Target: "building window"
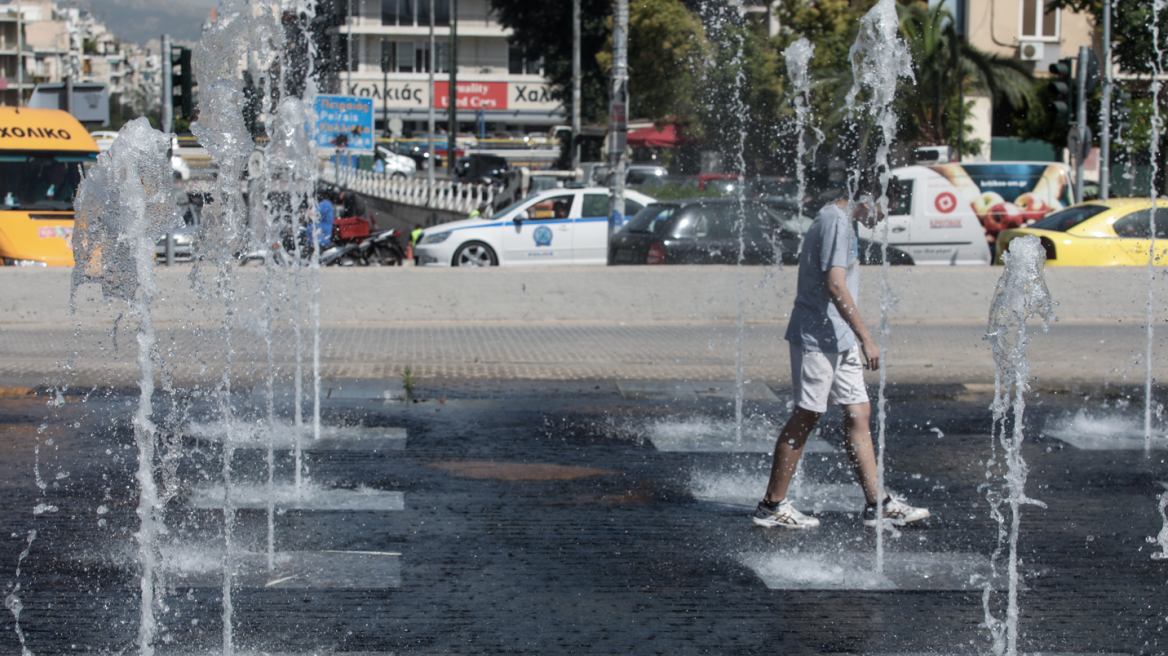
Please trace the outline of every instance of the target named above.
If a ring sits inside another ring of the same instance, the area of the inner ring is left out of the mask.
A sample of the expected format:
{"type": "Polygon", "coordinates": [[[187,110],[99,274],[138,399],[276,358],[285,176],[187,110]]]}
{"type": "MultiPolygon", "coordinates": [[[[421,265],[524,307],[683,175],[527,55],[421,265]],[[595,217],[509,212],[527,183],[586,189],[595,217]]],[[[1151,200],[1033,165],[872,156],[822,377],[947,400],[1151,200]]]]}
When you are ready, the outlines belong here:
{"type": "Polygon", "coordinates": [[[508,52],[508,67],[509,73],[519,75],[523,74],[534,75],[542,75],[543,62],[542,58],[532,59],[528,58],[524,49],[516,44],[510,44],[508,52]]]}
{"type": "Polygon", "coordinates": [[[436,26],[449,26],[451,21],[451,3],[456,0],[434,0],[434,20],[436,26]]]}
{"type": "MultiPolygon", "coordinates": [[[[382,25],[428,27],[430,23],[430,10],[431,0],[381,0],[382,25]]],[[[436,26],[450,26],[452,0],[434,0],[434,18],[436,26]]]]}
{"type": "Polygon", "coordinates": [[[341,34],[342,47],[349,64],[348,71],[358,71],[360,56],[359,50],[360,44],[360,36],[353,34],[341,34]]]}
{"type": "Polygon", "coordinates": [[[396,44],[396,71],[403,73],[410,73],[414,72],[415,55],[414,54],[414,42],[410,41],[398,41],[396,44]]]}
{"type": "Polygon", "coordinates": [[[415,21],[414,12],[414,0],[381,0],[382,16],[382,25],[407,26],[413,26],[415,21]]]}
{"type": "Polygon", "coordinates": [[[429,41],[419,41],[414,43],[415,61],[414,72],[423,73],[428,73],[430,68],[429,45],[429,41]]]}
{"type": "Polygon", "coordinates": [[[1021,33],[1021,39],[1028,39],[1055,40],[1059,35],[1059,10],[1053,7],[1047,8],[1048,0],[1023,0],[1022,4],[1021,33]]]}
{"type": "Polygon", "coordinates": [[[380,69],[384,72],[396,72],[397,61],[395,42],[383,38],[380,43],[380,69]]]}

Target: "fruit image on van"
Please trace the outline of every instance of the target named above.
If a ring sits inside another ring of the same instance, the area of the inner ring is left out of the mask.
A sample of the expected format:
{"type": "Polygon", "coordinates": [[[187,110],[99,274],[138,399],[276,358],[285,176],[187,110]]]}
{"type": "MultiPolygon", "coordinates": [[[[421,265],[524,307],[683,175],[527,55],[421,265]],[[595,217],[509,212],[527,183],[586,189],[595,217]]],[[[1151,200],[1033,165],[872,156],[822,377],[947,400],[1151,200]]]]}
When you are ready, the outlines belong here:
{"type": "MultiPolygon", "coordinates": [[[[900,181],[901,196],[891,208],[886,222],[889,248],[895,249],[897,257],[889,259],[895,264],[946,265],[986,265],[992,262],[993,244],[1001,231],[1027,225],[1071,204],[1068,167],[1055,163],[1008,163],[996,164],[955,164],[903,167],[892,170],[892,176],[900,181]]],[[[870,230],[857,225],[857,237],[877,243],[883,241],[885,227],[883,223],[870,230]]]]}
{"type": "Polygon", "coordinates": [[[0,262],[5,266],[70,266],[74,264],[72,245],[74,218],[73,200],[86,166],[96,160],[99,148],[81,124],[66,112],[58,110],[0,107],[0,262]]]}
{"type": "Polygon", "coordinates": [[[1000,231],[1028,225],[1072,204],[1069,169],[1064,164],[1044,162],[1004,162],[1000,163],[977,163],[938,165],[931,167],[952,182],[957,188],[958,201],[970,205],[984,227],[988,243],[994,243],[1000,231]]]}
{"type": "Polygon", "coordinates": [[[991,263],[991,254],[987,247],[983,228],[971,206],[962,202],[958,188],[949,180],[931,167],[911,166],[892,170],[892,174],[899,182],[900,195],[891,206],[886,220],[869,229],[857,224],[857,237],[875,243],[883,242],[887,233],[888,247],[897,251],[897,258],[890,258],[890,263],[929,265],[985,265],[991,263]]]}

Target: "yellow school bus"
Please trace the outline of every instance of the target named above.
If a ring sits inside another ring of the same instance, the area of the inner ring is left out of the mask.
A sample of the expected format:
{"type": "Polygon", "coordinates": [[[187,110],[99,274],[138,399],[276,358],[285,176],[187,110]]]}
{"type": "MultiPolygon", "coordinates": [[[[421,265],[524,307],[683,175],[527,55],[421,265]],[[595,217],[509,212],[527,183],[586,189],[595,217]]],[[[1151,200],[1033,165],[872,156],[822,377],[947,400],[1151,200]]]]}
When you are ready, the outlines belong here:
{"type": "Polygon", "coordinates": [[[0,107],[0,263],[6,266],[73,266],[72,238],[74,219],[73,201],[83,173],[83,167],[96,159],[99,148],[83,127],[70,114],[59,110],[0,107]]]}

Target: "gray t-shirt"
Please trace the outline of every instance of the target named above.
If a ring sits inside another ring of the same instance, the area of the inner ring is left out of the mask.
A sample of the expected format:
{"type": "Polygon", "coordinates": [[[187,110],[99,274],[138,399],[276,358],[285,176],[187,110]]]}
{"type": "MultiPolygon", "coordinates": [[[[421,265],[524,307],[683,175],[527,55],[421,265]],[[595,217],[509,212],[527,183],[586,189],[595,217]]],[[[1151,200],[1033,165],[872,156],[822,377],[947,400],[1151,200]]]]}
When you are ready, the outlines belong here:
{"type": "Polygon", "coordinates": [[[835,204],[830,204],[821,209],[805,236],[799,263],[797,294],[785,338],[806,350],[831,353],[846,352],[857,344],[854,333],[841,316],[832,301],[826,279],[827,272],[833,267],[844,267],[846,271],[846,285],[854,301],[858,295],[858,244],[856,236],[846,212],[835,204]]]}

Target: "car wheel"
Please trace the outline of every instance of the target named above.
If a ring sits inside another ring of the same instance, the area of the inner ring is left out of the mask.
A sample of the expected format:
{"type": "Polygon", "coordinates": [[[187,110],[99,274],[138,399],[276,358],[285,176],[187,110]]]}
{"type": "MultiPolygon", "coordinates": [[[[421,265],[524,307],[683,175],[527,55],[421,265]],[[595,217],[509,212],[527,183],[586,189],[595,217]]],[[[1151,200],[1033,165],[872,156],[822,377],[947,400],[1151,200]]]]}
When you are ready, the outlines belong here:
{"type": "Polygon", "coordinates": [[[469,242],[459,247],[454,256],[452,266],[474,266],[478,267],[489,266],[496,266],[498,263],[497,257],[491,248],[482,242],[469,242]]]}
{"type": "Polygon", "coordinates": [[[394,180],[403,180],[407,177],[403,172],[397,171],[392,174],[391,178],[394,180]]]}

